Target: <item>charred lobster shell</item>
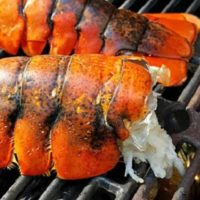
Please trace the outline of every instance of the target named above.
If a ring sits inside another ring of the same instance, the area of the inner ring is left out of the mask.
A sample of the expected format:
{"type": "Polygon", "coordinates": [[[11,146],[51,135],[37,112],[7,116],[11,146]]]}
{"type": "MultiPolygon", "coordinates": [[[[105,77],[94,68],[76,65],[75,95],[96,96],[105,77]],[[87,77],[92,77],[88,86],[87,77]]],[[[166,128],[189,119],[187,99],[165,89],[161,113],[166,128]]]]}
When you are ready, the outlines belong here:
{"type": "MultiPolygon", "coordinates": [[[[146,17],[127,10],[118,10],[111,4],[104,0],[60,0],[56,1],[52,0],[29,0],[22,2],[19,0],[12,0],[6,1],[0,0],[0,7],[2,11],[0,14],[0,47],[11,54],[16,54],[20,46],[27,55],[37,55],[42,53],[49,39],[50,46],[50,53],[55,54],[69,54],[73,52],[78,53],[103,53],[109,55],[114,55],[119,54],[121,50],[127,50],[144,54],[168,58],[188,59],[192,54],[192,50],[190,42],[197,36],[197,28],[190,26],[189,43],[185,38],[165,27],[160,25],[152,16],[145,15],[146,17]]],[[[180,19],[179,24],[185,26],[190,23],[186,21],[182,23],[180,19]]]]}
{"type": "Polygon", "coordinates": [[[152,83],[151,76],[145,67],[144,62],[131,60],[124,57],[114,57],[99,55],[75,55],[70,57],[62,56],[43,56],[29,58],[23,57],[4,58],[0,60],[0,145],[0,168],[6,167],[10,164],[15,151],[19,164],[21,173],[25,175],[38,175],[46,173],[52,168],[52,160],[59,177],[65,179],[72,179],[85,178],[101,174],[113,168],[118,161],[120,156],[120,152],[116,143],[117,138],[124,140],[130,135],[124,125],[123,119],[125,118],[129,120],[136,121],[145,115],[147,108],[146,98],[150,94],[152,83]]]}
{"type": "Polygon", "coordinates": [[[20,47],[25,54],[31,56],[43,53],[46,48],[50,54],[60,54],[68,55],[74,53],[102,53],[108,55],[134,54],[147,60],[150,65],[162,66],[163,64],[167,66],[171,74],[171,81],[164,85],[169,86],[179,85],[187,78],[187,62],[194,52],[192,46],[196,39],[200,24],[198,19],[188,14],[145,14],[141,15],[127,10],[118,10],[111,4],[104,0],[41,0],[6,0],[8,1],[0,0],[0,7],[2,11],[0,14],[0,48],[11,54],[16,55],[20,47]]]}

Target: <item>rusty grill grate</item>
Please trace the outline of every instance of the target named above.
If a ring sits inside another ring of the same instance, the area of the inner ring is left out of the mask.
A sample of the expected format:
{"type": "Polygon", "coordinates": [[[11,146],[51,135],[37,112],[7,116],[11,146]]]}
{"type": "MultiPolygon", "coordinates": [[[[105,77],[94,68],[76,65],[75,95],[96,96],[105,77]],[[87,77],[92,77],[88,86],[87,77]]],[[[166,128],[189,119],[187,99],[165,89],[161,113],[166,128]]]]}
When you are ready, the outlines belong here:
{"type": "MultiPolygon", "coordinates": [[[[145,182],[143,185],[139,185],[130,178],[123,177],[124,167],[123,162],[119,162],[115,169],[105,175],[91,179],[78,181],[64,181],[57,179],[55,173],[48,177],[28,177],[20,176],[16,165],[11,169],[5,169],[0,171],[0,196],[2,200],[28,199],[31,200],[37,199],[42,200],[72,200],[76,199],[81,200],[88,200],[92,199],[99,200],[103,199],[106,200],[143,200],[154,199],[154,194],[152,197],[152,191],[156,192],[158,189],[158,181],[147,164],[142,163],[138,165],[135,164],[135,168],[140,176],[144,177],[145,182]]],[[[200,111],[200,36],[195,47],[197,52],[191,60],[189,64],[189,81],[184,85],[176,89],[168,88],[168,89],[158,86],[154,87],[156,91],[162,94],[159,99],[157,112],[160,123],[172,136],[174,143],[177,145],[183,142],[187,142],[191,144],[195,147],[196,151],[195,157],[192,162],[173,197],[172,200],[182,200],[187,199],[194,180],[195,175],[199,172],[200,166],[200,114],[196,111],[200,111]]],[[[192,13],[200,17],[200,0],[190,0],[129,0],[124,1],[120,0],[108,0],[118,7],[132,10],[139,13],[150,12],[183,12],[192,13]]]]}

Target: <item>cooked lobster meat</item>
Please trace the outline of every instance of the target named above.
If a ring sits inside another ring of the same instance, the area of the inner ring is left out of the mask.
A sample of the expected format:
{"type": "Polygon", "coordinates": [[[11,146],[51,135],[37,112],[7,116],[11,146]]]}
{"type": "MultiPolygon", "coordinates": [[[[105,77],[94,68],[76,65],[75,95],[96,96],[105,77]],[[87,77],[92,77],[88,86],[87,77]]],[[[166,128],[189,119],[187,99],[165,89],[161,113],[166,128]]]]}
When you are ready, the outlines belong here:
{"type": "MultiPolygon", "coordinates": [[[[121,154],[119,148],[118,143],[122,143],[122,152],[126,155],[125,150],[128,146],[123,142],[131,140],[132,128],[152,111],[152,92],[153,80],[146,63],[140,59],[130,56],[122,56],[116,57],[101,55],[44,56],[26,57],[17,57],[5,58],[0,60],[0,149],[0,168],[5,168],[10,164],[15,153],[22,174],[31,176],[45,174],[54,166],[59,177],[63,179],[78,179],[92,177],[107,172],[115,166],[119,159],[121,154]]],[[[170,137],[163,133],[164,130],[159,129],[157,138],[165,136],[167,150],[160,157],[166,160],[160,166],[162,174],[152,163],[152,168],[155,168],[155,173],[160,177],[166,177],[165,170],[171,169],[175,162],[179,162],[174,150],[170,137]]],[[[125,161],[130,163],[130,158],[126,158],[125,161]]],[[[150,160],[147,152],[145,158],[150,160]]],[[[133,172],[129,169],[131,175],[134,177],[133,172]]],[[[130,152],[137,152],[137,147],[135,150],[130,152]]]]}

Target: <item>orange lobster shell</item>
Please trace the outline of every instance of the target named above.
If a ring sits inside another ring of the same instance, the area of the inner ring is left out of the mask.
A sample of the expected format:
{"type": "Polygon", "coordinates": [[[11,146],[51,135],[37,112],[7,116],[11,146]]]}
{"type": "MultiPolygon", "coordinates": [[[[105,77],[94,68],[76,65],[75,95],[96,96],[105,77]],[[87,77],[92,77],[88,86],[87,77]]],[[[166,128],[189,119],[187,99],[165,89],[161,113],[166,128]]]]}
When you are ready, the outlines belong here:
{"type": "Polygon", "coordinates": [[[70,57],[62,56],[36,56],[31,58],[21,57],[6,58],[0,60],[0,74],[5,76],[0,76],[0,102],[1,115],[0,122],[0,168],[6,167],[10,164],[14,151],[19,163],[20,170],[23,175],[39,175],[47,173],[51,168],[53,163],[59,177],[63,179],[78,179],[92,177],[106,172],[114,167],[118,161],[120,156],[120,152],[117,145],[117,140],[125,140],[129,135],[129,131],[125,128],[123,120],[136,121],[144,117],[148,109],[146,99],[151,94],[152,81],[151,76],[143,62],[126,56],[115,57],[102,55],[75,55],[70,57]]]}

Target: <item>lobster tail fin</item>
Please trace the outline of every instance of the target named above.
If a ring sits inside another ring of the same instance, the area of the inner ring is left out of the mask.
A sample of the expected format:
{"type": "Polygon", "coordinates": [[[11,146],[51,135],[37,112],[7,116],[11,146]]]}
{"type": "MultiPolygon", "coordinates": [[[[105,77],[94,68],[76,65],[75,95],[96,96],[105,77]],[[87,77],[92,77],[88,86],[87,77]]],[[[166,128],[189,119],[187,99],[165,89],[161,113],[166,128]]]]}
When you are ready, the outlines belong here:
{"type": "MultiPolygon", "coordinates": [[[[145,17],[127,10],[119,10],[115,12],[107,26],[104,33],[105,43],[103,48],[102,53],[109,55],[117,54],[121,50],[129,50],[135,52],[139,52],[148,55],[162,57],[166,58],[189,59],[192,54],[192,47],[190,43],[184,38],[178,34],[163,26],[157,23],[150,21],[145,17]]],[[[193,25],[191,25],[193,28],[192,36],[188,36],[194,40],[196,36],[196,31],[193,25]]],[[[186,25],[184,23],[184,28],[186,25]]]]}
{"type": "Polygon", "coordinates": [[[198,32],[197,26],[194,24],[190,22],[189,22],[183,18],[182,20],[180,19],[175,19],[177,18],[172,19],[164,18],[165,17],[160,17],[155,14],[143,14],[151,21],[156,22],[168,28],[185,38],[191,43],[194,43],[196,40],[198,32]]]}
{"type": "Polygon", "coordinates": [[[200,29],[200,19],[194,15],[187,13],[161,13],[163,14],[155,13],[148,13],[150,14],[144,13],[146,14],[142,14],[148,18],[150,17],[150,18],[154,17],[152,18],[167,19],[174,20],[174,19],[176,20],[187,21],[191,23],[195,24],[195,25],[199,31],[200,29]]]}
{"type": "Polygon", "coordinates": [[[156,56],[166,58],[184,59],[188,59],[191,57],[192,53],[192,47],[191,45],[186,39],[172,31],[169,30],[164,27],[159,25],[159,24],[153,22],[149,22],[147,26],[146,30],[139,44],[138,48],[138,52],[148,55],[156,56]]]}
{"type": "Polygon", "coordinates": [[[183,60],[173,59],[156,57],[148,56],[140,56],[143,58],[147,61],[150,66],[153,66],[161,68],[162,67],[166,67],[169,71],[169,80],[166,81],[166,77],[161,77],[158,79],[159,83],[160,83],[166,87],[175,86],[181,85],[187,78],[187,62],[183,60]]]}
{"type": "Polygon", "coordinates": [[[5,1],[1,0],[0,3],[1,12],[0,13],[0,48],[4,49],[7,52],[14,55],[17,53],[20,46],[23,33],[24,29],[25,21],[20,12],[22,9],[21,1],[19,0],[11,0],[5,1]]]}

